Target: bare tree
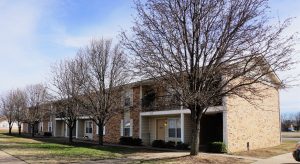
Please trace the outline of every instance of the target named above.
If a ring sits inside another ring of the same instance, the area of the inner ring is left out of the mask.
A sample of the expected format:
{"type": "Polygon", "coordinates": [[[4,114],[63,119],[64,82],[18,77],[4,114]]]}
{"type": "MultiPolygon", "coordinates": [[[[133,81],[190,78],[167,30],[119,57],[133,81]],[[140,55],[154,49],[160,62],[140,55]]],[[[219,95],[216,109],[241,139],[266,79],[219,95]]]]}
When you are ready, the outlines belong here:
{"type": "MultiPolygon", "coordinates": [[[[136,3],[137,17],[131,31],[131,36],[122,33],[123,43],[124,45],[134,57],[135,65],[140,72],[147,77],[151,77],[169,86],[179,94],[182,105],[191,110],[192,132],[191,155],[197,155],[199,148],[200,120],[203,115],[210,106],[214,106],[225,96],[230,96],[235,95],[243,98],[249,101],[260,98],[258,90],[253,84],[264,82],[274,86],[274,84],[267,76],[276,76],[275,72],[288,70],[294,62],[291,60],[292,56],[294,40],[292,36],[284,37],[282,34],[284,30],[289,24],[289,20],[285,21],[277,26],[270,25],[270,18],[266,16],[267,6],[267,0],[246,0],[240,1],[226,0],[148,0],[144,3],[137,1],[136,3]],[[246,95],[245,92],[250,93],[246,95]]],[[[282,86],[285,84],[278,81],[275,86],[282,86]]]]}
{"type": "Polygon", "coordinates": [[[22,122],[23,122],[25,118],[24,117],[24,112],[26,109],[26,101],[27,99],[26,94],[23,90],[17,89],[12,91],[12,95],[13,101],[12,99],[14,106],[14,116],[16,123],[17,121],[18,131],[19,135],[21,135],[21,130],[22,122]]]}
{"type": "Polygon", "coordinates": [[[67,125],[69,129],[69,142],[73,142],[73,137],[72,133],[77,121],[78,117],[82,115],[82,110],[76,100],[76,97],[79,97],[82,92],[81,89],[83,85],[84,79],[80,79],[80,75],[79,77],[77,73],[84,69],[83,68],[82,62],[80,58],[75,59],[62,61],[58,64],[52,67],[53,78],[52,80],[54,103],[55,108],[55,112],[58,117],[62,118],[67,125]]]}
{"type": "Polygon", "coordinates": [[[9,128],[9,132],[10,136],[12,134],[12,130],[13,124],[15,121],[15,114],[14,116],[15,111],[13,98],[13,91],[11,91],[13,90],[9,91],[6,95],[1,98],[1,111],[2,115],[6,117],[8,124],[9,128]]]}
{"type": "Polygon", "coordinates": [[[31,85],[27,86],[25,90],[27,99],[26,100],[26,105],[27,107],[24,113],[25,118],[24,121],[24,122],[28,124],[31,128],[32,137],[34,137],[35,133],[35,125],[37,125],[42,119],[45,113],[45,109],[43,109],[43,106],[47,101],[49,97],[47,90],[45,86],[41,84],[34,84],[36,85],[31,85]]]}
{"type": "Polygon", "coordinates": [[[105,125],[111,117],[119,112],[121,96],[120,91],[122,86],[128,81],[127,67],[127,61],[120,48],[118,44],[112,48],[112,41],[110,40],[100,39],[102,40],[92,40],[90,44],[78,53],[79,58],[82,58],[86,66],[82,68],[81,75],[82,79],[86,79],[83,90],[83,96],[77,98],[78,102],[86,109],[86,113],[90,118],[98,127],[99,145],[103,145],[103,129],[105,125]]]}
{"type": "Polygon", "coordinates": [[[300,129],[300,112],[296,112],[298,113],[295,113],[295,119],[294,117],[295,123],[295,124],[297,127],[298,132],[300,129]]]}

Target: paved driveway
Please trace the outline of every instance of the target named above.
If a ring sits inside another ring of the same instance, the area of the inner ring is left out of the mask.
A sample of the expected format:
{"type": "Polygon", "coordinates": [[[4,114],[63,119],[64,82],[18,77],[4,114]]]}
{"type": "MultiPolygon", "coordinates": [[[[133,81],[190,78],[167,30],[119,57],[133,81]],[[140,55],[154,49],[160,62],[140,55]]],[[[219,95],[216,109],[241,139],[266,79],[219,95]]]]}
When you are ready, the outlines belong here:
{"type": "Polygon", "coordinates": [[[296,161],[295,161],[292,155],[292,153],[288,153],[280,155],[265,159],[261,160],[258,161],[253,163],[254,164],[285,164],[300,163],[296,161]]]}

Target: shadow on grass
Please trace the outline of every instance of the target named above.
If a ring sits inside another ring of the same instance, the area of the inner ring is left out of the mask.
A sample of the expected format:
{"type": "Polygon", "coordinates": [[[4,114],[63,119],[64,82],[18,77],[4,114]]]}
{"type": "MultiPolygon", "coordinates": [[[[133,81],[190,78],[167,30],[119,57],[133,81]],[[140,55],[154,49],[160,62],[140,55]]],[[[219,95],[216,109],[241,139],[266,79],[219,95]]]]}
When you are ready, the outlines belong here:
{"type": "MultiPolygon", "coordinates": [[[[85,148],[97,150],[104,151],[111,153],[117,153],[123,155],[127,155],[139,152],[139,153],[148,152],[146,153],[157,152],[168,152],[165,150],[152,150],[141,147],[132,147],[113,146],[107,145],[101,146],[91,142],[83,141],[75,139],[76,140],[71,143],[68,142],[68,138],[60,137],[52,137],[36,136],[32,138],[30,134],[22,134],[21,136],[17,134],[14,134],[10,135],[6,133],[1,133],[0,135],[0,139],[3,138],[12,138],[14,137],[24,139],[30,139],[41,142],[41,143],[18,142],[15,142],[17,144],[7,144],[0,143],[2,148],[11,148],[22,149],[35,148],[39,149],[56,150],[67,150],[65,151],[75,148],[85,148]]],[[[14,142],[13,140],[12,143],[14,143],[14,142]]]]}

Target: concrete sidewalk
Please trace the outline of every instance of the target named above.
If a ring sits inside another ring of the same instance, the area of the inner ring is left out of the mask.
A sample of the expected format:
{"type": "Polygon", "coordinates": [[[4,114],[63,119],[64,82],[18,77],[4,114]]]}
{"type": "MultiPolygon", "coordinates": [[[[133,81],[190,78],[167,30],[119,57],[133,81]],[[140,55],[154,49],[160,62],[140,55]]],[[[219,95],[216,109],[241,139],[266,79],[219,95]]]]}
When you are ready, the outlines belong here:
{"type": "Polygon", "coordinates": [[[25,164],[27,163],[19,159],[12,156],[13,155],[8,154],[5,152],[1,150],[0,151],[0,163],[11,164],[25,164]]]}
{"type": "Polygon", "coordinates": [[[296,164],[300,162],[295,161],[292,155],[292,153],[287,153],[285,154],[280,155],[265,159],[263,159],[253,163],[254,164],[290,164],[294,163],[296,164]]]}

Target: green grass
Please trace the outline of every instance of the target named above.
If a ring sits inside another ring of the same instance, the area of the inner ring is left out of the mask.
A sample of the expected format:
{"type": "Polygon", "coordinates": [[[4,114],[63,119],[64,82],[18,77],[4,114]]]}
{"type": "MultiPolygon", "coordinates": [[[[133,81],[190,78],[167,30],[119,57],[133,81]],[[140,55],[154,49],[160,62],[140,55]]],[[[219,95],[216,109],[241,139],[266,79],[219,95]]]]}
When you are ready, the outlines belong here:
{"type": "MultiPolygon", "coordinates": [[[[128,151],[124,148],[118,147],[100,147],[96,145],[72,144],[72,145],[64,143],[55,143],[58,139],[47,138],[43,139],[34,139],[26,138],[15,136],[10,136],[6,134],[0,133],[0,149],[5,152],[25,161],[29,163],[41,163],[45,162],[50,163],[58,163],[81,162],[85,160],[97,160],[104,159],[121,158],[125,157],[124,152],[126,151],[129,153],[135,150],[128,151]]],[[[64,140],[59,142],[65,142],[64,140]]]]}

